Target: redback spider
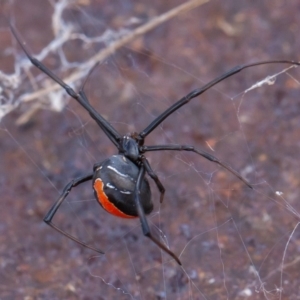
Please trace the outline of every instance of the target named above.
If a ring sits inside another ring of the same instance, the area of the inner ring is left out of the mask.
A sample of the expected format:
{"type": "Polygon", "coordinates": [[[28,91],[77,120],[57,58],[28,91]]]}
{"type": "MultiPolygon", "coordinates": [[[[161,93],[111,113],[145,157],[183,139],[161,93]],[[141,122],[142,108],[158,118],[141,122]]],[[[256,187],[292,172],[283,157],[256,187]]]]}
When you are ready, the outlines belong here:
{"type": "Polygon", "coordinates": [[[144,145],[145,139],[155,128],[174,112],[194,98],[200,95],[218,83],[231,76],[247,68],[265,64],[280,63],[296,65],[300,65],[300,63],[294,61],[282,60],[263,61],[237,66],[206,84],[202,87],[194,90],[176,102],[158,116],[144,129],[138,133],[134,132],[128,135],[123,136],[91,106],[84,91],[82,86],[78,93],[53,73],[41,62],[31,56],[15,29],[10,25],[13,34],[31,63],[38,68],[58,84],[74,99],[85,109],[116,147],[119,153],[114,155],[102,162],[95,164],[91,173],[72,180],[65,187],[57,200],[45,216],[44,221],[54,229],[76,242],[99,253],[104,254],[104,252],[89,245],[57,227],[52,221],[55,214],[72,189],[72,188],[92,179],[94,193],[97,201],[106,211],[116,216],[123,218],[132,218],[139,217],[141,224],[143,234],[149,238],[160,248],[176,260],[179,265],[181,265],[179,258],[158,239],[152,235],[146,216],[152,212],[153,206],[150,187],[148,181],[145,177],[146,172],[154,181],[160,193],[160,203],[162,203],[165,192],[165,189],[160,180],[151,167],[144,153],[151,151],[191,151],[223,167],[240,179],[250,188],[252,188],[251,184],[237,172],[229,166],[210,154],[202,150],[196,149],[191,145],[168,144],[158,145],[144,145]]]}

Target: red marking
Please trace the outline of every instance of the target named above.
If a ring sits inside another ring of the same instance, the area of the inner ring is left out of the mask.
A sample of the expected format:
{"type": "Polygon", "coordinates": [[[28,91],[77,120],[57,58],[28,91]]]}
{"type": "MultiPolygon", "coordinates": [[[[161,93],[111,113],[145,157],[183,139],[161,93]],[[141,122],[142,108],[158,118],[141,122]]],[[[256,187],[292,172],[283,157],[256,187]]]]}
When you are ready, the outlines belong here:
{"type": "Polygon", "coordinates": [[[106,195],[103,189],[104,186],[102,181],[100,180],[102,179],[97,178],[94,184],[94,189],[96,192],[98,200],[104,209],[111,214],[112,214],[119,217],[126,218],[136,218],[135,216],[131,216],[126,214],[121,211],[111,202],[110,201],[106,195]]]}

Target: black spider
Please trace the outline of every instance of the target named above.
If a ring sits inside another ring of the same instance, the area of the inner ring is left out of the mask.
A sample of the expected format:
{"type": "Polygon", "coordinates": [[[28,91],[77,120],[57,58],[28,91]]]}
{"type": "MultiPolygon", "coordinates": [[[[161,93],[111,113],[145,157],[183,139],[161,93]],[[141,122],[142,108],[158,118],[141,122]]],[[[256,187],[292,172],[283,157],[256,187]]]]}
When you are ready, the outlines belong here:
{"type": "Polygon", "coordinates": [[[59,232],[80,244],[99,253],[104,254],[104,252],[89,245],[79,240],[75,237],[62,230],[52,223],[52,219],[62,203],[66,198],[73,187],[77,186],[86,181],[92,180],[95,197],[101,206],[110,213],[116,216],[126,218],[140,217],[143,234],[149,238],[163,250],[176,260],[179,265],[181,265],[179,258],[154,236],[152,234],[145,215],[152,213],[153,206],[150,187],[145,175],[146,172],[154,181],[160,193],[160,203],[162,203],[165,191],[164,187],[157,176],[152,169],[148,161],[144,155],[145,152],[166,150],[185,151],[190,151],[200,155],[209,160],[222,166],[232,173],[241,180],[248,186],[252,188],[249,182],[229,166],[223,163],[215,157],[204,151],[197,149],[190,145],[180,145],[174,144],[149,146],[144,144],[146,137],[171,114],[194,98],[200,95],[218,83],[246,68],[265,64],[278,63],[283,63],[296,65],[300,65],[298,62],[283,60],[264,61],[247,64],[236,67],[224,74],[211,81],[202,87],[191,92],[176,102],[152,121],[145,129],[138,133],[135,132],[129,135],[125,136],[120,135],[90,104],[82,88],[77,93],[69,86],[53,73],[41,62],[31,56],[28,50],[22,42],[18,34],[14,28],[10,26],[13,34],[32,64],[38,68],[66,90],[65,91],[81,105],[92,117],[118,150],[118,154],[114,155],[102,162],[94,165],[93,170],[90,174],[82,176],[73,180],[66,185],[61,195],[45,216],[44,221],[59,232]]]}

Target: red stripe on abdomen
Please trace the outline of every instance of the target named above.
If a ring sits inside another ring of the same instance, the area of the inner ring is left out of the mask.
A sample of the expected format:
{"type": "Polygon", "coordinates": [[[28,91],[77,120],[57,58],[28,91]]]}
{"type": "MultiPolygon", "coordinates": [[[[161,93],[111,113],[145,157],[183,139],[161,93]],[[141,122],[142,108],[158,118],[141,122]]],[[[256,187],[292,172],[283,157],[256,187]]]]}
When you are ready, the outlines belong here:
{"type": "Polygon", "coordinates": [[[124,218],[135,218],[135,216],[131,216],[124,213],[115,206],[109,199],[105,193],[103,189],[104,185],[101,179],[99,178],[97,178],[94,183],[94,190],[95,190],[97,195],[97,199],[100,203],[103,208],[108,212],[113,215],[124,218]]]}

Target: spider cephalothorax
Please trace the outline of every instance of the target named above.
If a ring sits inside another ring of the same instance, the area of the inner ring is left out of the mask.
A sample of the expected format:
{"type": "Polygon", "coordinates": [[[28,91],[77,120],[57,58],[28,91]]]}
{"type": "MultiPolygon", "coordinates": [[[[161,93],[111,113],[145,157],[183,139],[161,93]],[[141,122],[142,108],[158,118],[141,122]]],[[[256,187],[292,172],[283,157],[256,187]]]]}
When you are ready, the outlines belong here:
{"type": "Polygon", "coordinates": [[[129,136],[125,136],[121,139],[119,152],[123,154],[125,156],[133,161],[135,161],[139,160],[140,156],[139,146],[136,140],[136,139],[133,138],[129,136]]]}

